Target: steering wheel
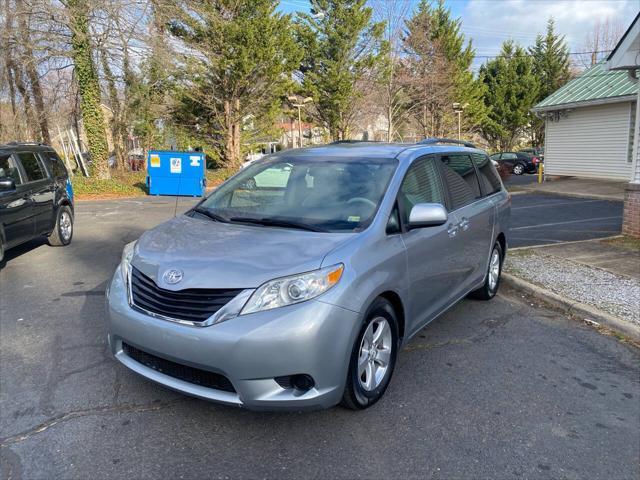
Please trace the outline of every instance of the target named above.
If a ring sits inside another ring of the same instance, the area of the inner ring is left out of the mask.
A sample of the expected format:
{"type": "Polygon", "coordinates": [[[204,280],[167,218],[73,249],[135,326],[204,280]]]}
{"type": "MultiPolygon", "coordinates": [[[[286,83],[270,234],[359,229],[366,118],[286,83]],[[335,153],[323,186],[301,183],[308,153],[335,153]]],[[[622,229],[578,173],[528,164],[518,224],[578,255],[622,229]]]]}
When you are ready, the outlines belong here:
{"type": "Polygon", "coordinates": [[[370,206],[375,209],[376,208],[376,204],[372,201],[369,199],[362,197],[355,197],[350,199],[345,203],[349,204],[356,203],[364,203],[370,206]]]}

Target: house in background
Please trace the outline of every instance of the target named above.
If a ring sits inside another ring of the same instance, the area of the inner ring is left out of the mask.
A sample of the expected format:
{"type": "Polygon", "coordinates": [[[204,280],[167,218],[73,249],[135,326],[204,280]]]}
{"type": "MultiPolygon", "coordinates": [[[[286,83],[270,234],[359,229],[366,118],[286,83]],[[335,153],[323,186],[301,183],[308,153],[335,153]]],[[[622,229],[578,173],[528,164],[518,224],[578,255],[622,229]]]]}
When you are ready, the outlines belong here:
{"type": "Polygon", "coordinates": [[[582,75],[570,81],[558,90],[535,106],[532,111],[545,120],[545,175],[585,177],[623,181],[629,181],[632,166],[634,137],[638,84],[631,79],[625,71],[608,71],[604,61],[585,71],[582,75]]]}
{"type": "Polygon", "coordinates": [[[628,184],[626,188],[625,195],[623,226],[623,233],[640,238],[640,103],[640,12],[607,59],[607,68],[611,71],[627,74],[629,82],[635,84],[637,93],[635,117],[631,122],[633,127],[632,156],[632,164],[628,184]]]}

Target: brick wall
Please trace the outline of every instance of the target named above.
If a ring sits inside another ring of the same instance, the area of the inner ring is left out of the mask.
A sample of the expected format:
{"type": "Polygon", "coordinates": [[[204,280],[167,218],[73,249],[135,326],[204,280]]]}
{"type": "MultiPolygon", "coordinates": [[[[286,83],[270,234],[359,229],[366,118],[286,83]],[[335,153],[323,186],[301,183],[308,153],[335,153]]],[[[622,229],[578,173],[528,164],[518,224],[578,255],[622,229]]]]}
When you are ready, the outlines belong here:
{"type": "Polygon", "coordinates": [[[626,186],[625,195],[624,208],[622,233],[633,237],[640,238],[640,184],[631,183],[626,186]]]}

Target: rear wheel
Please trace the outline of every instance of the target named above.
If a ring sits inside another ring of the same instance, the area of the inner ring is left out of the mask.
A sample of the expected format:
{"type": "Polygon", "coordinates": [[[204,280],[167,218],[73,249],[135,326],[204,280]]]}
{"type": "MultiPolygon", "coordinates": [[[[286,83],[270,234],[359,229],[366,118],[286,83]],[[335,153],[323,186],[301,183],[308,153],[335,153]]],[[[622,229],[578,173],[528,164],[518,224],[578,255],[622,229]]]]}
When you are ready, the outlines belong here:
{"type": "Polygon", "coordinates": [[[73,215],[70,207],[64,205],[59,207],[56,218],[56,223],[53,231],[48,238],[49,245],[54,246],[66,246],[71,242],[73,235],[73,215]]]}
{"type": "Polygon", "coordinates": [[[524,173],[525,169],[524,165],[520,164],[516,164],[513,169],[513,173],[516,175],[521,175],[524,173]]]}
{"type": "Polygon", "coordinates": [[[371,306],[367,312],[366,319],[353,346],[347,378],[347,382],[341,403],[345,407],[356,410],[364,409],[376,403],[382,396],[386,390],[392,375],[397,355],[398,343],[398,326],[395,312],[391,304],[383,298],[378,298],[371,306]]]}
{"type": "Polygon", "coordinates": [[[499,242],[496,242],[490,256],[488,269],[485,279],[484,286],[470,293],[470,297],[482,300],[491,300],[496,294],[499,287],[503,256],[503,251],[499,242]]]}

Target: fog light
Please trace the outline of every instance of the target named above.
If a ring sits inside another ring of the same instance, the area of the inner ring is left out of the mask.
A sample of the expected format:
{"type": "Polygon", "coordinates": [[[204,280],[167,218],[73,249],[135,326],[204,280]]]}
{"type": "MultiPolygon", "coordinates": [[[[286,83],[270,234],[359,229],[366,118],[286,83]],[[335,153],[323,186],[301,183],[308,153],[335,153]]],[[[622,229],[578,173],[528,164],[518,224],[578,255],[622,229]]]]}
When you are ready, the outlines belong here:
{"type": "Polygon", "coordinates": [[[298,390],[307,391],[314,387],[315,383],[314,379],[310,376],[306,374],[299,374],[297,375],[293,375],[291,379],[292,386],[298,390]]]}

